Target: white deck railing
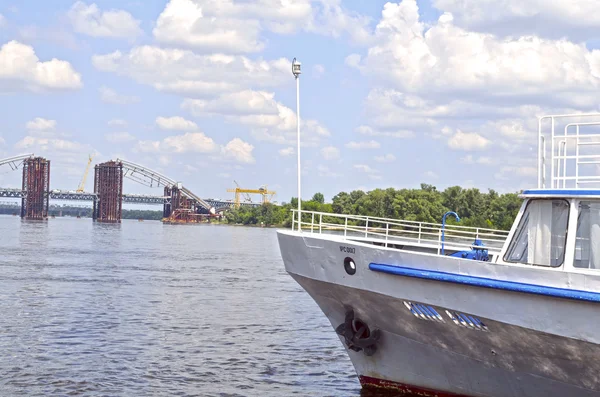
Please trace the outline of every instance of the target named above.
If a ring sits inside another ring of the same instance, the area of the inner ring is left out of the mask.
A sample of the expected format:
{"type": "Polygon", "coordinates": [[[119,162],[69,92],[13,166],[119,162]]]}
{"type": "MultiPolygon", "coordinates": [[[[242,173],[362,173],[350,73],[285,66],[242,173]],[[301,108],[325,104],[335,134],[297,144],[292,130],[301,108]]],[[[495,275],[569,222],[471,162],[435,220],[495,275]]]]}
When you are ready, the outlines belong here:
{"type": "Polygon", "coordinates": [[[564,189],[593,188],[600,188],[600,174],[597,170],[600,166],[600,113],[591,113],[589,114],[571,114],[543,116],[539,119],[538,126],[538,188],[564,189]]]}
{"type": "MultiPolygon", "coordinates": [[[[442,249],[442,224],[391,219],[367,216],[337,214],[309,211],[302,211],[301,223],[297,215],[297,210],[293,210],[292,229],[308,233],[327,234],[334,234],[348,239],[376,243],[386,246],[405,245],[419,246],[436,249],[439,254],[442,249]]],[[[509,232],[495,229],[470,227],[446,224],[444,228],[444,250],[461,250],[470,249],[477,238],[481,240],[490,253],[498,254],[505,242],[509,232]]]]}

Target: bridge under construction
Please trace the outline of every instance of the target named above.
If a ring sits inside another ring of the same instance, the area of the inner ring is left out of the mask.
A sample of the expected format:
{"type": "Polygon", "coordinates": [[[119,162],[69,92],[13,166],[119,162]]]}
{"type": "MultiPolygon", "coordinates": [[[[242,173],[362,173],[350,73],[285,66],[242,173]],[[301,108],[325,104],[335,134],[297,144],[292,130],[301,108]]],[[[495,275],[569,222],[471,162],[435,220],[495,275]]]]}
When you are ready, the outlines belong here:
{"type": "MultiPolygon", "coordinates": [[[[22,189],[0,189],[0,197],[21,198],[21,217],[27,219],[47,219],[50,199],[88,201],[93,201],[93,219],[98,222],[115,223],[121,222],[123,202],[163,205],[163,223],[195,223],[217,216],[227,209],[239,206],[240,202],[203,199],[178,182],[146,167],[121,159],[111,160],[94,166],[94,189],[93,193],[83,191],[81,186],[75,191],[50,190],[50,160],[30,154],[26,154],[0,160],[0,166],[6,165],[14,170],[23,169],[22,189]],[[123,191],[123,183],[124,177],[150,187],[163,187],[164,196],[127,195],[123,191]]],[[[253,203],[243,203],[241,205],[252,206],[261,205],[253,203]]]]}

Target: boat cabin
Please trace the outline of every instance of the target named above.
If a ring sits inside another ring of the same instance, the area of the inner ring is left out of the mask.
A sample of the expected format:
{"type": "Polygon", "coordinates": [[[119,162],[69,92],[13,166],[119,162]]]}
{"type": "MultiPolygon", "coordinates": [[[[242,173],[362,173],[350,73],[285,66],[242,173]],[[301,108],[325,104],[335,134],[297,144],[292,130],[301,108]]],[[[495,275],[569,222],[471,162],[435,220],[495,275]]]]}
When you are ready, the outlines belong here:
{"type": "Polygon", "coordinates": [[[600,269],[600,190],[584,190],[540,189],[524,191],[522,195],[525,200],[511,232],[497,262],[541,266],[565,270],[584,269],[600,269]]]}
{"type": "Polygon", "coordinates": [[[498,262],[539,266],[568,271],[576,271],[600,269],[600,188],[600,114],[576,114],[574,115],[557,115],[540,117],[538,125],[538,188],[524,191],[521,195],[524,202],[502,251],[498,258],[498,262]]]}

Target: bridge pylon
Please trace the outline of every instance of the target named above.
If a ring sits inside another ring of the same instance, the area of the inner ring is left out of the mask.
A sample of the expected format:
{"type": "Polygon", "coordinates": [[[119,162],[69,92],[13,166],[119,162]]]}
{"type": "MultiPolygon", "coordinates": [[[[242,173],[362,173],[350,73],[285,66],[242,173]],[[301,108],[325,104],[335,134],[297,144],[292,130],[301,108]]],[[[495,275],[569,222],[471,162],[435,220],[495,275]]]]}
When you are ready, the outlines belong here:
{"type": "Polygon", "coordinates": [[[50,180],[50,161],[41,157],[31,157],[23,160],[23,169],[21,209],[21,218],[41,220],[47,219],[48,215],[50,190],[49,186],[50,180]]]}
{"type": "Polygon", "coordinates": [[[94,192],[98,198],[94,201],[93,212],[93,220],[98,222],[113,223],[120,223],[122,216],[123,175],[123,163],[114,161],[110,161],[95,165],[94,186],[94,192]]]}

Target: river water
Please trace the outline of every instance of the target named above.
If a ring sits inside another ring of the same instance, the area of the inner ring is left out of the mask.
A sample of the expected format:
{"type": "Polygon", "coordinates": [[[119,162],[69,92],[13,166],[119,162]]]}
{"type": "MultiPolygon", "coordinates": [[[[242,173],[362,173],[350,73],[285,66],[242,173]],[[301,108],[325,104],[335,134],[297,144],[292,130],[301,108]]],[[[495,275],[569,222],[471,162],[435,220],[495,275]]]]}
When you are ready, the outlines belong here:
{"type": "Polygon", "coordinates": [[[354,370],[330,324],[313,300],[284,271],[274,229],[208,225],[167,225],[151,221],[124,221],[119,225],[97,224],[88,219],[58,218],[44,222],[24,221],[14,216],[0,216],[0,396],[94,395],[101,396],[361,396],[361,390],[354,370]]]}

